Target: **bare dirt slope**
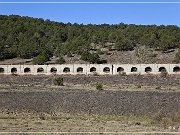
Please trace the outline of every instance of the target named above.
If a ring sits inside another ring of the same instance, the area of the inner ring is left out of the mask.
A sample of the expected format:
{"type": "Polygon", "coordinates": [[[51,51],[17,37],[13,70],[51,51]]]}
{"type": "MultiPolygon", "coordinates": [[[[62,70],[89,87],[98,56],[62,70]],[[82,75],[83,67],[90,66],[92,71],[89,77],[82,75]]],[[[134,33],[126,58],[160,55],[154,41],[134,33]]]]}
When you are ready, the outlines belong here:
{"type": "MultiPolygon", "coordinates": [[[[158,51],[157,51],[141,47],[143,48],[139,48],[132,51],[123,51],[125,52],[119,51],[108,51],[103,53],[105,54],[100,55],[100,59],[105,61],[108,63],[113,63],[128,64],[147,63],[160,63],[158,64],[165,63],[163,64],[173,63],[174,58],[176,53],[178,50],[177,50],[170,52],[165,53],[158,51]]],[[[28,59],[14,58],[15,59],[3,60],[5,61],[0,61],[0,65],[3,64],[32,64],[32,59],[28,59]]],[[[67,64],[82,64],[89,63],[79,59],[82,57],[79,55],[74,55],[71,57],[64,56],[64,58],[67,64]]],[[[46,62],[51,64],[55,63],[55,62],[57,58],[52,57],[50,61],[46,62]]]]}

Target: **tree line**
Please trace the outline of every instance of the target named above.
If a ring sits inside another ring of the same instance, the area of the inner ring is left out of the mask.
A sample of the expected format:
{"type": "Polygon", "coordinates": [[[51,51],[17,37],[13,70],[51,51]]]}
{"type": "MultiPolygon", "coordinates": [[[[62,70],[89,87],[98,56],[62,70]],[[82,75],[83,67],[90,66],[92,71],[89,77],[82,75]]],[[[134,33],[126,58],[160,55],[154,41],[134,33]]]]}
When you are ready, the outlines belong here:
{"type": "MultiPolygon", "coordinates": [[[[40,61],[47,61],[50,57],[55,56],[61,58],[65,55],[70,56],[73,54],[77,54],[81,55],[83,59],[90,62],[95,63],[97,62],[99,50],[92,54],[90,50],[94,49],[96,45],[100,45],[105,47],[106,43],[112,43],[115,50],[120,51],[129,51],[134,50],[136,46],[146,46],[150,48],[157,49],[161,51],[166,51],[172,49],[180,48],[180,27],[173,25],[166,25],[168,26],[160,25],[161,26],[153,25],[145,25],[125,24],[123,23],[110,25],[108,24],[103,24],[99,25],[93,24],[88,24],[86,25],[74,23],[75,24],[68,23],[49,21],[51,20],[45,20],[41,18],[23,17],[16,15],[12,15],[8,16],[4,15],[0,15],[0,60],[8,59],[17,57],[24,58],[34,58],[34,61],[42,60],[40,61]]],[[[112,46],[108,45],[108,49],[111,50],[112,46]]]]}

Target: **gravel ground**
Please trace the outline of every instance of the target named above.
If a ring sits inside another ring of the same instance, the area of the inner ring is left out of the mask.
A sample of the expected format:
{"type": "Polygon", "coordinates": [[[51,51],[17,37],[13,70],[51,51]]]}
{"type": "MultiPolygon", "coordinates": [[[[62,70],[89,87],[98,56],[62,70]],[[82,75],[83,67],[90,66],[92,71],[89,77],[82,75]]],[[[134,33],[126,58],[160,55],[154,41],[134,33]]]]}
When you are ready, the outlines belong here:
{"type": "Polygon", "coordinates": [[[180,92],[168,92],[164,93],[156,92],[141,92],[119,91],[94,91],[72,90],[58,90],[60,91],[46,92],[48,91],[42,92],[0,92],[0,111],[21,112],[36,112],[40,113],[41,112],[51,114],[67,113],[76,114],[101,114],[124,115],[131,114],[136,115],[141,114],[152,115],[160,111],[167,112],[177,112],[180,108],[180,92]]]}
{"type": "Polygon", "coordinates": [[[54,76],[47,76],[43,75],[35,76],[12,76],[14,75],[6,76],[1,75],[0,78],[0,110],[3,111],[8,109],[10,111],[18,111],[22,112],[25,111],[39,112],[43,112],[51,114],[58,113],[74,113],[97,114],[152,114],[157,113],[160,111],[170,112],[174,112],[180,109],[180,92],[178,91],[175,92],[171,91],[162,92],[154,91],[136,91],[137,88],[131,88],[131,91],[126,91],[126,88],[123,88],[124,90],[111,91],[107,90],[100,91],[92,90],[84,90],[84,84],[94,84],[98,82],[109,86],[122,84],[131,85],[152,86],[156,86],[171,87],[176,86],[176,89],[179,89],[180,83],[180,76],[169,76],[165,77],[153,76],[87,76],[81,75],[77,76],[69,75],[62,76],[64,77],[64,82],[67,86],[55,88],[53,91],[52,84],[54,76]],[[76,88],[75,85],[79,85],[80,88],[76,88]],[[68,84],[71,84],[71,87],[68,87],[68,84]],[[72,85],[74,88],[72,89],[72,85]],[[21,89],[21,91],[17,91],[21,89]]]}
{"type": "MultiPolygon", "coordinates": [[[[75,75],[64,75],[63,78],[64,78],[64,82],[68,84],[87,84],[100,83],[108,85],[130,84],[140,85],[151,86],[155,86],[153,85],[160,86],[180,86],[180,75],[168,75],[167,77],[163,77],[150,75],[143,75],[145,76],[139,75],[122,76],[118,75],[114,76],[110,75],[104,76],[95,76],[75,75]]],[[[10,75],[8,76],[4,75],[0,75],[0,84],[3,85],[47,85],[52,85],[53,80],[54,76],[50,75],[52,76],[41,75],[35,76],[30,75],[24,76],[16,76],[10,75]]]]}
{"type": "Polygon", "coordinates": [[[65,86],[57,87],[52,85],[54,76],[47,76],[43,75],[35,76],[6,76],[0,75],[0,131],[25,131],[63,131],[67,132],[88,131],[103,132],[108,131],[112,132],[125,131],[136,131],[140,132],[145,131],[180,131],[179,124],[178,122],[171,122],[170,114],[161,120],[159,120],[161,126],[155,126],[145,120],[123,119],[125,120],[102,120],[86,119],[86,116],[82,119],[76,118],[76,115],[86,115],[91,116],[95,115],[104,117],[104,115],[110,116],[121,117],[123,118],[131,115],[136,118],[137,117],[149,116],[153,119],[167,113],[172,114],[180,111],[180,93],[178,89],[180,88],[180,76],[169,76],[165,77],[155,76],[92,76],[76,75],[78,76],[67,75],[63,76],[65,86]],[[52,117],[56,116],[60,116],[63,114],[72,115],[73,119],[68,117],[62,118],[44,119],[44,115],[52,117]],[[98,91],[92,88],[96,83],[102,83],[105,90],[98,91]],[[161,91],[160,85],[165,88],[169,89],[161,91]],[[126,85],[127,87],[118,87],[121,85],[126,85]],[[135,85],[137,87],[131,87],[131,85],[135,85]],[[175,130],[171,127],[177,127],[175,130]],[[39,118],[35,116],[39,114],[39,118]]]}

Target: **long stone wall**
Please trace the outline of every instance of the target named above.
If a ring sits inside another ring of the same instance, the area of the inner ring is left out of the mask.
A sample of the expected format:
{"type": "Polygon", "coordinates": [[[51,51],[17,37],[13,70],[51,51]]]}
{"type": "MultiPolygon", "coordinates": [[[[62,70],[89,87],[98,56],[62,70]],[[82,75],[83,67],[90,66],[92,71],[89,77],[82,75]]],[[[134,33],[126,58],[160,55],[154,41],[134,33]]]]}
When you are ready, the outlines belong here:
{"type": "Polygon", "coordinates": [[[0,65],[0,74],[8,75],[12,74],[25,75],[31,74],[34,75],[43,74],[47,75],[56,74],[70,74],[74,75],[81,74],[90,75],[88,74],[108,75],[116,75],[122,73],[124,73],[128,75],[131,74],[159,74],[164,71],[165,71],[169,74],[180,74],[180,64],[64,64],[60,65],[0,65]]]}

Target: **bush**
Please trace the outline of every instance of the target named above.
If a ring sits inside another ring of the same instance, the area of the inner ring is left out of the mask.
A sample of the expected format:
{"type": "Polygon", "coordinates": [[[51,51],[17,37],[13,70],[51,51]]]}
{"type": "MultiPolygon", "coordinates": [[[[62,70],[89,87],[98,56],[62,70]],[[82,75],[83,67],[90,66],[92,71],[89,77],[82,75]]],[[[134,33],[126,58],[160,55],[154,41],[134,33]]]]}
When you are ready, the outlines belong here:
{"type": "Polygon", "coordinates": [[[180,48],[178,52],[177,52],[173,61],[175,63],[180,63],[180,48]]]}
{"type": "Polygon", "coordinates": [[[103,85],[98,83],[96,85],[96,90],[101,91],[99,90],[103,90],[103,85]]]}
{"type": "Polygon", "coordinates": [[[81,54],[81,60],[82,60],[93,63],[97,63],[99,60],[99,55],[95,53],[93,54],[92,54],[88,52],[85,52],[81,54]]]}
{"type": "Polygon", "coordinates": [[[32,61],[34,65],[35,64],[41,64],[39,65],[44,64],[45,64],[45,62],[49,60],[48,55],[46,52],[44,52],[38,55],[39,56],[34,57],[32,61]]]}
{"type": "Polygon", "coordinates": [[[64,81],[63,77],[59,76],[56,76],[53,81],[54,85],[61,86],[65,85],[64,84],[63,85],[64,81]]]}
{"type": "Polygon", "coordinates": [[[65,63],[65,59],[63,57],[59,57],[56,61],[56,64],[64,64],[65,63]]]}

